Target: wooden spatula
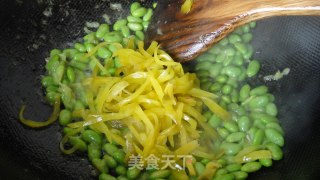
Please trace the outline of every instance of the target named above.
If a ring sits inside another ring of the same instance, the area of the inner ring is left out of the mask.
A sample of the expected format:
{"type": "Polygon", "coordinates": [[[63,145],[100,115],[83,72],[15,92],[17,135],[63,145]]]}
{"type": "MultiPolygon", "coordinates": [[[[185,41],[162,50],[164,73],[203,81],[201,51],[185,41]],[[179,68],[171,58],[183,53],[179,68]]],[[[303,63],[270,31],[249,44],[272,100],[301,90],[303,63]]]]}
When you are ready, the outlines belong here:
{"type": "Polygon", "coordinates": [[[191,60],[198,56],[235,29],[237,27],[246,23],[260,19],[273,16],[302,15],[320,15],[320,0],[194,0],[194,1],[191,11],[187,14],[181,13],[180,9],[184,0],[160,0],[155,11],[153,20],[152,21],[147,32],[147,41],[149,42],[153,40],[158,41],[164,50],[165,50],[177,61],[183,62],[191,60]]]}

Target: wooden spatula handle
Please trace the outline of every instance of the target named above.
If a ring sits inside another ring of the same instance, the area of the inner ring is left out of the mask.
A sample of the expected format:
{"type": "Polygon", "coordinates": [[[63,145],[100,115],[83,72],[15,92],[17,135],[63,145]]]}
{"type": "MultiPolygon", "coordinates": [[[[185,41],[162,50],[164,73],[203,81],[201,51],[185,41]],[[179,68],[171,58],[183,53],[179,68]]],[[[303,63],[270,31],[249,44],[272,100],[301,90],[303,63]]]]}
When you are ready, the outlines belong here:
{"type": "Polygon", "coordinates": [[[272,16],[303,15],[320,15],[320,0],[195,0],[190,13],[186,15],[180,12],[180,7],[184,0],[161,0],[158,4],[155,14],[156,15],[153,22],[149,27],[147,38],[148,41],[155,40],[159,42],[164,50],[168,51],[176,60],[181,62],[191,60],[193,59],[212,46],[213,44],[221,39],[231,32],[237,27],[252,21],[272,16]]]}

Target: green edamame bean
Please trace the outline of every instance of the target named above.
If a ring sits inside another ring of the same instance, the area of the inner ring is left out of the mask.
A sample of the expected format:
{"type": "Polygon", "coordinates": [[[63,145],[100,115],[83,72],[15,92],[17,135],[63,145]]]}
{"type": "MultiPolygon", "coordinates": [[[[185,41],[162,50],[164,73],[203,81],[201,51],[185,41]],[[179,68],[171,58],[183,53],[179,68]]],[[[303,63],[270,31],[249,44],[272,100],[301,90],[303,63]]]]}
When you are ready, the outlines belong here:
{"type": "Polygon", "coordinates": [[[42,85],[42,86],[46,87],[50,86],[55,85],[55,84],[54,80],[52,76],[44,76],[41,81],[42,85]]]}
{"type": "Polygon", "coordinates": [[[143,27],[141,23],[135,23],[131,22],[129,23],[128,24],[128,28],[133,31],[142,31],[143,29],[143,27]]]}
{"type": "Polygon", "coordinates": [[[216,82],[222,83],[226,83],[228,80],[228,76],[226,75],[221,75],[217,76],[215,80],[216,80],[216,82]]]}
{"type": "Polygon", "coordinates": [[[71,60],[73,61],[70,61],[69,65],[77,69],[82,71],[86,69],[87,68],[87,64],[84,63],[79,61],[71,60]]]}
{"type": "Polygon", "coordinates": [[[243,32],[246,33],[250,32],[250,25],[248,24],[244,25],[242,27],[243,32]]]}
{"type": "Polygon", "coordinates": [[[223,175],[228,173],[228,169],[227,171],[225,168],[221,168],[217,170],[216,175],[223,175]]]}
{"type": "Polygon", "coordinates": [[[247,43],[251,42],[252,38],[253,40],[253,35],[251,33],[247,33],[242,36],[243,42],[247,43]]]}
{"type": "Polygon", "coordinates": [[[238,66],[242,66],[244,62],[242,55],[235,55],[233,58],[233,64],[238,66]]]}
{"type": "Polygon", "coordinates": [[[240,35],[233,33],[234,34],[230,34],[228,38],[230,43],[233,44],[239,42],[243,41],[242,40],[240,35]]]}
{"type": "Polygon", "coordinates": [[[67,70],[67,72],[66,72],[68,80],[72,83],[75,82],[75,73],[73,68],[72,67],[68,67],[67,70]]]}
{"type": "Polygon", "coordinates": [[[92,130],[85,130],[82,134],[82,139],[87,142],[89,143],[96,144],[100,144],[102,143],[102,139],[101,135],[100,135],[96,132],[92,130]]]}
{"type": "Polygon", "coordinates": [[[56,70],[52,75],[53,79],[56,84],[59,84],[61,81],[63,77],[65,70],[65,65],[62,63],[60,63],[57,68],[56,70]]]}
{"type": "Polygon", "coordinates": [[[212,117],[210,118],[208,123],[210,124],[208,125],[212,125],[211,126],[216,128],[217,127],[220,125],[222,120],[218,117],[216,115],[212,115],[214,116],[210,116],[212,117]]]}
{"type": "Polygon", "coordinates": [[[236,54],[236,50],[231,46],[229,46],[225,48],[224,51],[225,55],[228,56],[234,56],[236,54]]]}
{"type": "Polygon", "coordinates": [[[141,7],[140,3],[139,2],[135,2],[131,4],[130,9],[131,14],[136,10],[141,7]]]}
{"type": "Polygon", "coordinates": [[[223,65],[219,63],[217,64],[212,64],[210,68],[209,69],[210,76],[214,78],[215,77],[219,75],[221,71],[223,65]]]}
{"type": "Polygon", "coordinates": [[[103,47],[102,47],[98,49],[97,53],[98,57],[99,57],[104,59],[109,58],[113,55],[112,54],[107,48],[103,47]]]}
{"type": "Polygon", "coordinates": [[[255,132],[254,137],[252,141],[253,146],[254,145],[258,145],[262,144],[265,134],[263,130],[261,129],[259,129],[255,132]]]}
{"type": "Polygon", "coordinates": [[[85,57],[85,53],[76,53],[73,58],[72,60],[84,63],[88,63],[89,62],[89,58],[87,58],[85,57]]]}
{"type": "Polygon", "coordinates": [[[115,159],[108,155],[104,155],[103,158],[103,160],[105,160],[107,166],[111,168],[113,168],[117,167],[117,163],[115,159]]]}
{"type": "Polygon", "coordinates": [[[276,105],[273,103],[268,103],[266,106],[265,112],[270,115],[272,116],[276,116],[278,113],[278,111],[276,105]]]}
{"type": "Polygon", "coordinates": [[[220,91],[222,87],[222,84],[218,83],[215,83],[211,85],[209,89],[212,93],[213,92],[220,91]]]}
{"type": "Polygon", "coordinates": [[[270,150],[270,151],[272,155],[272,159],[274,160],[278,160],[282,159],[283,155],[283,153],[281,149],[278,145],[275,144],[270,142],[271,143],[268,143],[265,145],[268,150],[270,150]]]}
{"type": "Polygon", "coordinates": [[[88,154],[89,160],[97,159],[101,158],[101,149],[100,145],[96,144],[89,144],[88,147],[88,154]]]}
{"type": "Polygon", "coordinates": [[[125,153],[121,150],[117,150],[119,151],[114,152],[112,156],[118,163],[124,164],[125,162],[125,153]]]}
{"type": "Polygon", "coordinates": [[[137,23],[142,23],[143,22],[141,18],[136,17],[132,16],[128,16],[127,18],[128,22],[137,23]]]}
{"type": "Polygon", "coordinates": [[[230,97],[231,95],[231,101],[234,103],[238,103],[239,99],[239,95],[236,89],[232,89],[234,90],[232,91],[230,97]]]}
{"type": "Polygon", "coordinates": [[[200,62],[196,64],[195,70],[198,70],[196,71],[201,70],[210,70],[210,69],[212,65],[212,63],[208,61],[202,61],[204,62],[200,62]]]}
{"type": "Polygon", "coordinates": [[[258,129],[255,127],[251,127],[253,128],[250,128],[247,132],[248,137],[251,142],[252,142],[256,132],[258,129]]]}
{"type": "Polygon", "coordinates": [[[235,122],[229,121],[225,122],[224,121],[223,125],[228,131],[234,133],[234,132],[238,132],[239,131],[238,127],[235,122]]]}
{"type": "Polygon", "coordinates": [[[144,31],[146,31],[148,27],[150,22],[148,21],[143,21],[142,24],[144,31]]]}
{"type": "Polygon", "coordinates": [[[217,63],[221,63],[225,60],[227,56],[223,53],[219,54],[218,54],[215,60],[217,63]]]}
{"type": "Polygon", "coordinates": [[[118,179],[108,174],[103,173],[99,175],[99,180],[116,180],[118,179]]]}
{"type": "Polygon", "coordinates": [[[98,39],[102,39],[105,34],[109,32],[109,25],[107,24],[101,24],[97,30],[96,34],[95,35],[98,39]]]}
{"type": "Polygon", "coordinates": [[[222,95],[221,98],[222,101],[226,103],[226,105],[230,103],[231,103],[231,98],[230,97],[226,95],[222,95]]]}
{"type": "Polygon", "coordinates": [[[150,21],[151,18],[153,14],[153,10],[150,8],[149,7],[146,13],[143,17],[143,21],[150,21]]]}
{"type": "Polygon", "coordinates": [[[225,154],[228,155],[234,155],[238,153],[242,148],[242,145],[237,143],[222,143],[221,146],[221,148],[225,150],[225,154]]]}
{"type": "Polygon", "coordinates": [[[123,175],[119,176],[118,175],[117,180],[128,180],[128,178],[123,175]]]}
{"type": "Polygon", "coordinates": [[[259,72],[260,68],[260,63],[258,61],[254,60],[249,63],[249,64],[246,72],[248,77],[252,77],[254,76],[259,72]]]}
{"type": "Polygon", "coordinates": [[[142,41],[143,41],[145,37],[143,32],[141,31],[136,31],[135,34],[138,39],[142,41]]]}
{"type": "Polygon", "coordinates": [[[242,140],[245,136],[246,135],[242,132],[237,132],[233,133],[227,136],[226,138],[226,142],[232,143],[234,142],[238,142],[242,140]]]}
{"type": "Polygon", "coordinates": [[[267,124],[266,127],[267,128],[271,128],[276,130],[283,135],[284,133],[283,129],[282,128],[279,124],[278,122],[271,122],[267,124]]]}
{"type": "Polygon", "coordinates": [[[262,166],[269,167],[273,166],[272,165],[272,159],[259,159],[259,163],[260,162],[262,166]]]}
{"type": "Polygon", "coordinates": [[[219,135],[223,138],[226,138],[229,134],[228,130],[224,128],[217,128],[217,131],[219,135]]]}
{"type": "Polygon", "coordinates": [[[235,177],[235,179],[240,180],[246,179],[248,177],[248,173],[241,171],[237,171],[232,173],[235,177]]]}
{"type": "Polygon", "coordinates": [[[105,151],[106,152],[110,155],[111,155],[117,151],[118,151],[118,149],[116,145],[108,143],[106,143],[103,147],[103,148],[105,151]]]}
{"type": "Polygon", "coordinates": [[[106,33],[103,37],[103,40],[108,43],[121,43],[123,39],[121,34],[120,34],[117,32],[108,32],[110,33],[106,33]]]}
{"type": "MultiPolygon", "coordinates": [[[[222,158],[221,158],[217,160],[217,164],[218,162],[221,166],[225,166],[227,163],[226,159],[222,158]]],[[[223,169],[223,168],[222,167],[222,169],[223,169]]]]}
{"type": "Polygon", "coordinates": [[[126,38],[130,36],[130,29],[126,26],[124,26],[120,28],[121,32],[124,38],[125,37],[126,38]]]}
{"type": "Polygon", "coordinates": [[[194,164],[197,175],[200,176],[205,170],[205,166],[200,162],[197,162],[194,164]]]}
{"type": "Polygon", "coordinates": [[[257,171],[261,168],[261,164],[258,162],[248,162],[250,163],[246,163],[242,166],[241,171],[243,171],[249,173],[257,171]]]}
{"type": "Polygon", "coordinates": [[[263,123],[267,124],[273,122],[277,122],[277,118],[276,118],[273,116],[272,116],[265,114],[260,114],[262,115],[258,116],[258,120],[259,118],[263,123]]]}
{"type": "Polygon", "coordinates": [[[52,92],[57,92],[59,90],[59,86],[53,85],[51,85],[47,87],[46,90],[47,92],[54,91],[52,92]]]}
{"type": "Polygon", "coordinates": [[[85,108],[84,104],[79,100],[78,99],[75,103],[74,108],[74,110],[80,110],[85,108]]]}
{"type": "Polygon", "coordinates": [[[85,47],[87,52],[89,52],[95,47],[92,43],[86,42],[84,43],[84,47],[85,47]]]}
{"type": "Polygon", "coordinates": [[[233,174],[222,174],[224,175],[219,175],[214,178],[214,180],[234,180],[234,178],[235,178],[233,174]]]}
{"type": "Polygon", "coordinates": [[[139,169],[135,168],[129,168],[127,171],[127,175],[128,179],[136,179],[139,175],[141,171],[139,169]]]}
{"type": "Polygon", "coordinates": [[[232,66],[228,66],[224,68],[225,72],[225,74],[226,74],[231,77],[235,78],[239,76],[240,75],[242,71],[240,70],[242,69],[236,66],[230,65],[232,66]]]}
{"type": "Polygon", "coordinates": [[[252,57],[253,53],[254,53],[253,48],[252,46],[248,45],[247,49],[248,49],[246,53],[244,55],[243,53],[243,58],[247,60],[248,60],[252,57]]]}
{"type": "Polygon", "coordinates": [[[64,54],[67,58],[72,59],[73,59],[76,54],[80,52],[79,51],[75,49],[64,49],[63,52],[63,56],[64,54]]]}
{"type": "Polygon", "coordinates": [[[234,44],[235,48],[240,52],[242,53],[240,54],[245,54],[247,51],[248,50],[246,44],[239,42],[235,43],[234,44]]]}
{"type": "Polygon", "coordinates": [[[232,172],[239,171],[241,168],[242,167],[241,164],[240,164],[234,163],[236,164],[231,164],[225,167],[228,172],[232,172]]]}
{"type": "Polygon", "coordinates": [[[266,130],[265,128],[265,134],[267,139],[272,142],[280,146],[281,148],[284,144],[284,139],[281,133],[276,130],[271,128],[267,128],[266,130]]]}
{"type": "Polygon", "coordinates": [[[227,38],[222,38],[224,39],[220,40],[219,44],[223,46],[224,46],[228,45],[229,41],[227,38]]]}
{"type": "Polygon", "coordinates": [[[62,53],[61,50],[57,49],[52,49],[50,52],[50,57],[53,57],[55,55],[60,55],[62,53]]]}
{"type": "Polygon", "coordinates": [[[119,58],[117,56],[114,60],[114,65],[117,69],[118,68],[122,66],[119,58]]]}
{"type": "Polygon", "coordinates": [[[212,114],[211,111],[207,111],[203,113],[203,115],[207,120],[211,118],[212,114]]]}
{"type": "Polygon", "coordinates": [[[262,95],[263,95],[267,93],[268,91],[268,87],[267,87],[264,85],[260,86],[259,86],[255,88],[250,91],[250,95],[252,96],[257,95],[255,96],[262,95]]]}
{"type": "Polygon", "coordinates": [[[249,130],[250,126],[250,119],[246,116],[242,116],[238,121],[238,123],[237,121],[240,131],[245,132],[249,130]]]}
{"type": "Polygon", "coordinates": [[[258,128],[261,129],[265,129],[265,123],[258,119],[259,120],[255,120],[253,124],[253,126],[258,128]]]}
{"type": "Polygon", "coordinates": [[[84,41],[91,43],[96,43],[96,34],[97,33],[93,32],[91,33],[90,33],[85,36],[84,36],[83,40],[84,38],[84,41]]]}
{"type": "Polygon", "coordinates": [[[53,105],[56,100],[56,97],[60,94],[56,92],[48,91],[50,92],[46,92],[46,99],[50,105],[53,105]]]}
{"type": "Polygon", "coordinates": [[[137,17],[142,17],[147,13],[147,9],[143,7],[140,7],[138,8],[132,12],[132,16],[137,17]]]}
{"type": "Polygon", "coordinates": [[[77,149],[81,151],[85,151],[87,150],[87,146],[85,142],[78,137],[69,137],[69,140],[70,144],[71,144],[76,147],[77,147],[77,149]]]}
{"type": "Polygon", "coordinates": [[[128,22],[127,21],[126,19],[122,19],[118,20],[114,23],[113,28],[114,31],[118,31],[122,28],[120,27],[126,26],[128,22]]]}
{"type": "Polygon", "coordinates": [[[119,175],[126,175],[127,170],[126,167],[122,166],[117,166],[115,171],[117,171],[115,172],[119,175]]]}
{"type": "Polygon", "coordinates": [[[106,163],[107,162],[102,159],[100,159],[96,158],[92,160],[92,163],[96,169],[97,169],[102,173],[108,173],[109,170],[106,164],[106,163]]]}
{"type": "Polygon", "coordinates": [[[200,70],[198,71],[197,72],[197,76],[201,78],[200,79],[204,78],[209,76],[209,72],[206,70],[200,70]]]}
{"type": "Polygon", "coordinates": [[[228,85],[224,85],[222,88],[222,93],[227,95],[231,93],[233,89],[232,86],[231,86],[227,84],[228,85]]]}
{"type": "Polygon", "coordinates": [[[249,99],[250,87],[247,83],[246,85],[245,85],[240,89],[239,100],[242,102],[246,100],[248,97],[249,99]]]}
{"type": "Polygon", "coordinates": [[[54,72],[56,70],[60,63],[59,60],[60,60],[60,56],[58,55],[53,55],[49,60],[46,65],[45,67],[49,72],[50,73],[54,72]]]}
{"type": "Polygon", "coordinates": [[[60,111],[59,118],[59,123],[63,126],[64,126],[70,123],[72,119],[72,114],[69,110],[65,109],[64,109],[60,111]]]}
{"type": "Polygon", "coordinates": [[[86,50],[84,45],[79,43],[75,43],[74,48],[75,46],[75,50],[76,49],[80,52],[86,52],[86,50]]]}
{"type": "Polygon", "coordinates": [[[211,160],[207,159],[203,159],[202,158],[201,163],[205,165],[209,163],[211,160]]]}
{"type": "Polygon", "coordinates": [[[256,26],[256,22],[250,22],[249,25],[251,28],[255,28],[256,26]]]}
{"type": "Polygon", "coordinates": [[[252,109],[258,108],[262,108],[266,106],[269,102],[269,98],[268,97],[264,95],[265,96],[258,96],[253,98],[249,103],[249,107],[252,109]]]}
{"type": "Polygon", "coordinates": [[[169,170],[159,170],[152,172],[149,177],[149,179],[155,179],[162,178],[164,179],[168,177],[169,175],[170,177],[171,171],[169,170]]]}

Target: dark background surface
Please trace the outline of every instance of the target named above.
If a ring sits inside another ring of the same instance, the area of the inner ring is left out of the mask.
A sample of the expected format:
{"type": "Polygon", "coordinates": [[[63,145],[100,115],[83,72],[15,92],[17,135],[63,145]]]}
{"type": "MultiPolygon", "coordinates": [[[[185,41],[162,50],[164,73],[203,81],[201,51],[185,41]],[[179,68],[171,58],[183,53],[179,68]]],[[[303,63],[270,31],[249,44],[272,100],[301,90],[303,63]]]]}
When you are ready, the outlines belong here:
{"type": "MultiPolygon", "coordinates": [[[[107,13],[112,19],[126,16],[125,12],[110,10],[108,0],[88,0],[72,1],[54,0],[50,1],[42,0],[26,0],[21,2],[10,0],[1,0],[0,5],[0,133],[0,179],[96,179],[92,175],[93,170],[83,154],[65,155],[59,151],[59,142],[61,138],[61,128],[56,124],[48,127],[35,130],[21,125],[17,120],[18,112],[21,105],[26,104],[26,118],[43,120],[47,118],[51,111],[50,107],[45,104],[40,82],[40,78],[44,71],[45,60],[51,48],[64,48],[84,35],[83,27],[86,21],[94,21],[103,22],[102,14],[107,13]],[[43,11],[52,7],[52,16],[44,16],[43,11]]],[[[320,107],[320,17],[282,17],[259,21],[254,33],[255,58],[262,60],[262,71],[254,83],[263,84],[263,76],[274,73],[287,67],[291,70],[288,76],[276,82],[266,82],[275,95],[279,109],[279,117],[286,134],[286,144],[284,148],[284,159],[277,162],[270,168],[264,168],[258,172],[250,175],[250,179],[268,179],[311,180],[319,178],[320,162],[319,150],[320,146],[320,107]]],[[[130,2],[121,0],[123,9],[127,9],[126,5],[130,2]]]]}

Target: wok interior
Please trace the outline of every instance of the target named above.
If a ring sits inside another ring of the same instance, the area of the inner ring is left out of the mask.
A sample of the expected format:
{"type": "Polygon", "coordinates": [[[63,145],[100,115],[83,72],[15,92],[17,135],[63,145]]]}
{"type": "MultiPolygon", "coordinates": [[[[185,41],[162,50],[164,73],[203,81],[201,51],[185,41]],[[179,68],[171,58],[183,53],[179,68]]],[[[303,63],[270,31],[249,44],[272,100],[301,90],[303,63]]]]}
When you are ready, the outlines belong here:
{"type": "MultiPolygon", "coordinates": [[[[39,78],[44,72],[45,59],[52,48],[64,48],[83,37],[84,33],[83,29],[86,21],[94,21],[103,22],[102,14],[109,14],[112,22],[119,17],[125,17],[124,11],[110,10],[109,3],[114,1],[93,0],[87,1],[40,0],[36,1],[6,1],[0,3],[1,12],[0,57],[1,72],[0,81],[0,111],[1,115],[0,126],[0,172],[5,178],[18,179],[96,179],[92,175],[94,168],[90,166],[84,154],[65,155],[61,153],[58,146],[61,138],[61,129],[57,123],[52,126],[35,130],[23,126],[16,120],[19,109],[22,104],[27,104],[26,116],[31,119],[45,120],[50,113],[51,108],[45,104],[39,78]],[[42,13],[51,10],[51,14],[42,13]]],[[[249,179],[315,179],[320,165],[320,157],[317,152],[320,147],[319,117],[320,67],[320,17],[280,17],[259,21],[254,33],[253,45],[255,49],[255,58],[262,62],[262,69],[258,78],[249,83],[256,85],[266,83],[275,95],[277,105],[279,109],[279,118],[285,132],[284,160],[276,161],[271,168],[264,168],[256,173],[249,175],[249,179]],[[290,67],[290,74],[278,81],[264,82],[262,77],[290,67]]],[[[130,1],[121,1],[122,8],[126,10],[130,1]]],[[[144,3],[150,5],[150,0],[144,3]]]]}

